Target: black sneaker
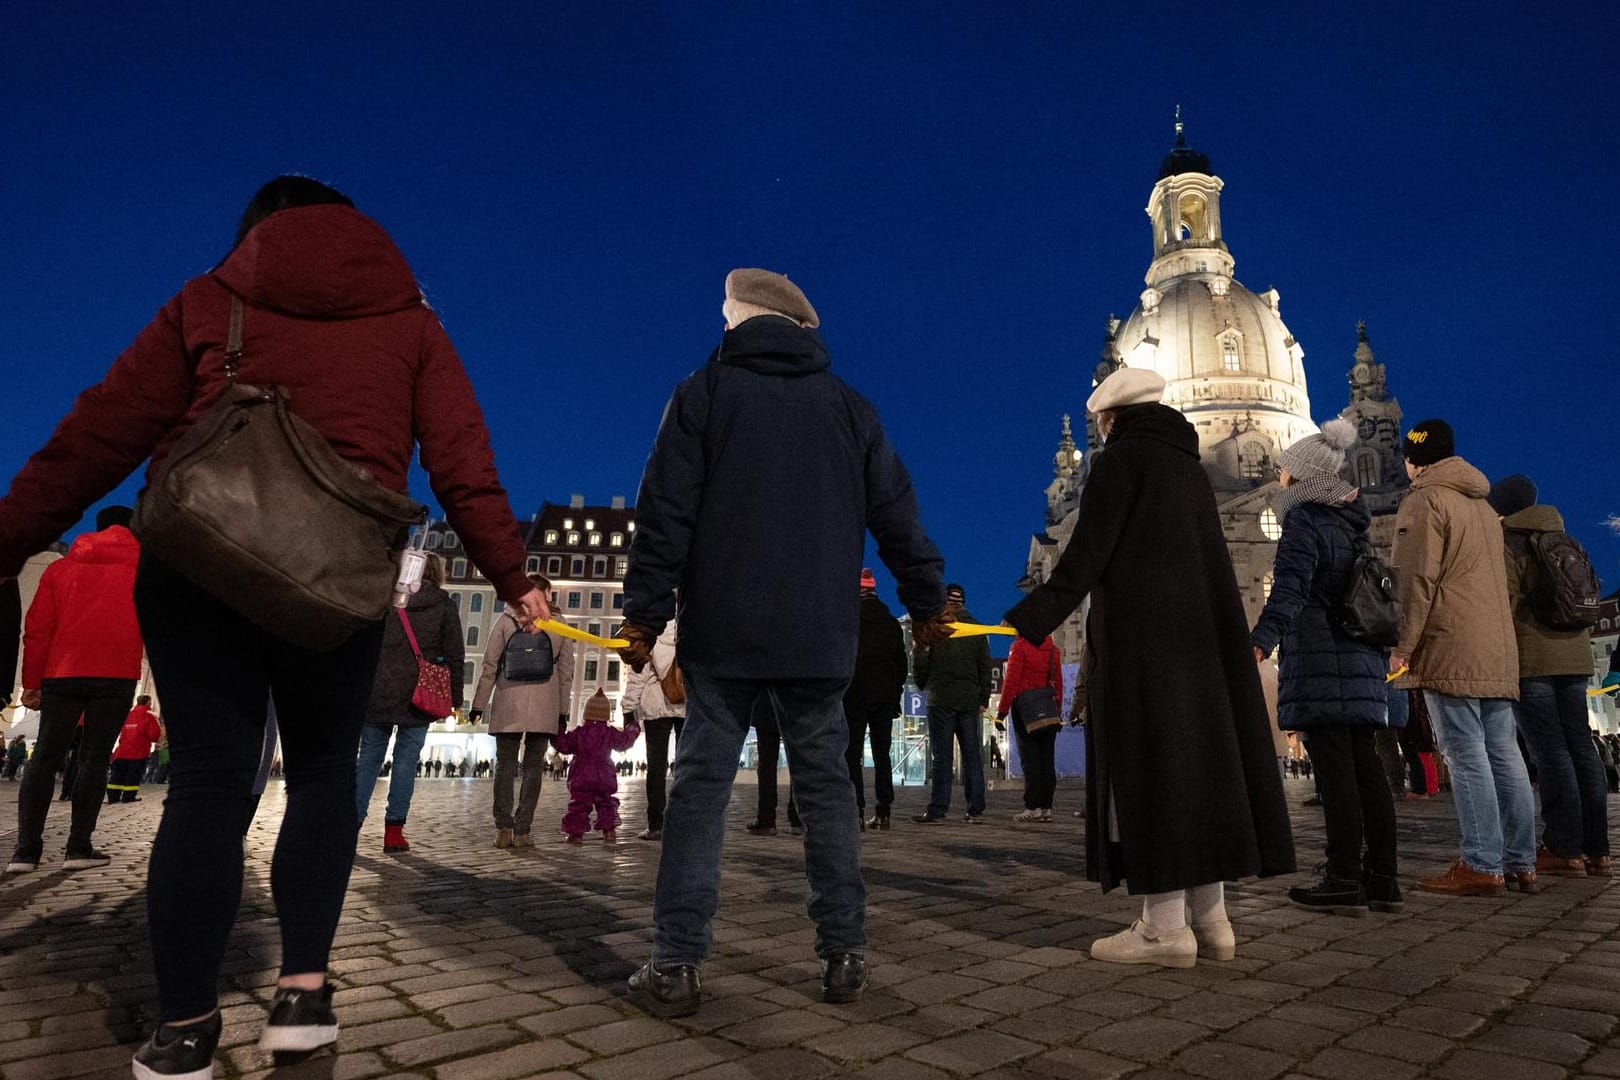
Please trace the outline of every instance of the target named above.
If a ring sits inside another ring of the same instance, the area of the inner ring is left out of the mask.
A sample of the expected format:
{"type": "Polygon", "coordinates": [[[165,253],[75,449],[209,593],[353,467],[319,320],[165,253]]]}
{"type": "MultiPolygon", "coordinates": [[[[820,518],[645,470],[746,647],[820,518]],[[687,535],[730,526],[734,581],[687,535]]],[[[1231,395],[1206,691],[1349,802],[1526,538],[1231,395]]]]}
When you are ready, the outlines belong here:
{"type": "Polygon", "coordinates": [[[1364,887],[1360,881],[1347,881],[1325,877],[1319,884],[1305,886],[1296,886],[1289,889],[1288,898],[1294,905],[1311,910],[1325,911],[1340,915],[1361,916],[1367,912],[1368,904],[1364,887]]]}
{"type": "Polygon", "coordinates": [[[911,819],[914,823],[926,825],[935,825],[944,823],[947,819],[944,815],[932,815],[927,813],[912,815],[911,819]]]}
{"type": "Polygon", "coordinates": [[[306,990],[278,987],[274,996],[265,1028],[258,1045],[261,1050],[286,1053],[308,1053],[335,1042],[340,1030],[332,1006],[334,985],[328,981],[320,990],[306,990]]]}
{"type": "Polygon", "coordinates": [[[983,824],[983,815],[969,812],[964,815],[964,821],[969,824],[983,824]]]}
{"type": "Polygon", "coordinates": [[[1369,872],[1364,875],[1364,886],[1367,905],[1371,911],[1381,913],[1397,913],[1404,909],[1404,902],[1396,877],[1380,875],[1369,872]]]}
{"type": "Polygon", "coordinates": [[[760,836],[773,836],[777,835],[777,828],[772,824],[767,824],[760,822],[756,822],[745,827],[745,831],[751,835],[760,836]]]}
{"type": "Polygon", "coordinates": [[[890,829],[890,817],[886,811],[881,811],[865,823],[867,829],[886,831],[890,829]]]}
{"type": "Polygon", "coordinates": [[[62,865],[63,869],[69,871],[100,868],[110,864],[111,856],[93,848],[84,849],[70,849],[66,851],[62,865]]]}
{"type": "Polygon", "coordinates": [[[852,953],[837,953],[823,960],[823,999],[829,1003],[852,1003],[858,1001],[866,988],[868,979],[866,962],[863,956],[852,953]]]}
{"type": "Polygon", "coordinates": [[[140,1080],[153,1080],[157,1078],[180,1078],[184,1080],[211,1080],[214,1073],[213,1059],[221,1035],[222,1019],[217,1010],[212,1016],[202,1021],[182,1026],[160,1025],[136,1053],[133,1060],[133,1075],[140,1080]]]}
{"type": "Polygon", "coordinates": [[[629,990],[640,998],[642,1005],[655,1014],[665,1017],[683,1017],[692,1015],[698,1011],[702,998],[702,981],[699,969],[691,965],[676,965],[664,970],[659,969],[650,961],[630,976],[628,983],[629,990]]]}

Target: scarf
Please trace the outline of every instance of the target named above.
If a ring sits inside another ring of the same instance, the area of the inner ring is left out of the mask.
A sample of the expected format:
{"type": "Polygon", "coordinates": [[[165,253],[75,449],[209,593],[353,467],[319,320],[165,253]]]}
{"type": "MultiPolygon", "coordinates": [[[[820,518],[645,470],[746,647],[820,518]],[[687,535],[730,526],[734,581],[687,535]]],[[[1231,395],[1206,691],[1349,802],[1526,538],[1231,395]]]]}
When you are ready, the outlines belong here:
{"type": "Polygon", "coordinates": [[[1293,508],[1304,503],[1315,503],[1329,506],[1354,501],[1359,495],[1359,490],[1335,475],[1321,474],[1296,480],[1288,487],[1279,489],[1272,497],[1271,505],[1279,520],[1284,520],[1293,508]]]}

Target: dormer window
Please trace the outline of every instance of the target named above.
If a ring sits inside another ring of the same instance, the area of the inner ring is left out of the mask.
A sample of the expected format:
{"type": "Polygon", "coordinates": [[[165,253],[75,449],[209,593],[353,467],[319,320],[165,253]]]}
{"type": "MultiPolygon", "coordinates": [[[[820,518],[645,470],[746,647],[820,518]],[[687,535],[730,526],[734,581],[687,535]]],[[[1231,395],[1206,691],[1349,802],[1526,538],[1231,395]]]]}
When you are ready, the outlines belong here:
{"type": "Polygon", "coordinates": [[[594,547],[601,546],[602,542],[602,534],[599,532],[590,532],[588,540],[589,545],[594,547]]]}
{"type": "Polygon", "coordinates": [[[1236,372],[1241,371],[1241,359],[1239,354],[1237,341],[1230,336],[1223,339],[1221,343],[1222,357],[1222,370],[1229,372],[1236,372]]]}
{"type": "Polygon", "coordinates": [[[571,546],[579,545],[581,537],[579,532],[575,531],[570,531],[567,535],[567,544],[571,546]]]}
{"type": "Polygon", "coordinates": [[[559,540],[559,532],[556,530],[547,530],[544,534],[544,543],[547,545],[556,545],[559,540]]]}

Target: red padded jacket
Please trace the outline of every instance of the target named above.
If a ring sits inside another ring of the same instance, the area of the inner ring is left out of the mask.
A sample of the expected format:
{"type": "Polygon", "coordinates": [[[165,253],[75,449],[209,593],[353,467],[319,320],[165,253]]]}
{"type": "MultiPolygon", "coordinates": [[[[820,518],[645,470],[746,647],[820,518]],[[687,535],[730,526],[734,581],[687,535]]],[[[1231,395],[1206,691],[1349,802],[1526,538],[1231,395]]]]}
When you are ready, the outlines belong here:
{"type": "Polygon", "coordinates": [[[117,526],[80,536],[65,557],[47,566],[26,616],[23,643],[22,688],[39,689],[43,679],[97,677],[135,680],[140,678],[143,646],[134,606],[133,589],[139,554],[138,541],[125,527],[117,526]]]}

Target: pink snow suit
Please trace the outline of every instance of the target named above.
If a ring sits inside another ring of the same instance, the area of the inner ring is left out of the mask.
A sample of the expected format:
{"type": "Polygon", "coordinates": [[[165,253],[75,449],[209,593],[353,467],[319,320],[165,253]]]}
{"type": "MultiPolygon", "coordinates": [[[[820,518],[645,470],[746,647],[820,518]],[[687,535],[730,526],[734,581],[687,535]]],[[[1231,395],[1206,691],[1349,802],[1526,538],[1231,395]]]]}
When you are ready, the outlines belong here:
{"type": "Polygon", "coordinates": [[[570,796],[568,808],[561,822],[562,833],[580,837],[591,829],[590,816],[593,806],[596,813],[596,828],[605,832],[618,826],[617,771],[610,751],[624,751],[634,744],[640,734],[640,727],[631,720],[621,729],[604,722],[587,722],[567,730],[555,739],[557,753],[573,756],[567,779],[570,796]]]}

